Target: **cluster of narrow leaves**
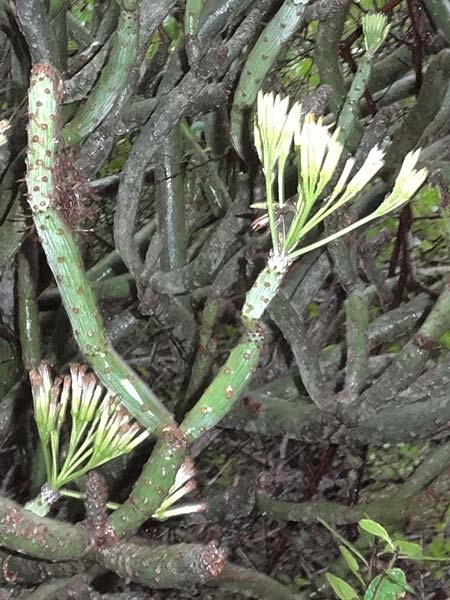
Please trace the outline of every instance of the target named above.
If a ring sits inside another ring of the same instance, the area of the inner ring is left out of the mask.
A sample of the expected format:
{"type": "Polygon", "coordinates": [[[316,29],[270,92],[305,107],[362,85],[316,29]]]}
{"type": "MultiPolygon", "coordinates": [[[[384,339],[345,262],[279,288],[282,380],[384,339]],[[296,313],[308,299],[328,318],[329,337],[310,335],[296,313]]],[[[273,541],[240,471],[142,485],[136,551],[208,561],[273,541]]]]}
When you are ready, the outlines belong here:
{"type": "Polygon", "coordinates": [[[147,431],[142,431],[116,399],[99,384],[94,374],[88,371],[88,367],[75,364],[70,366],[70,375],[53,380],[49,366],[43,362],[38,368],[30,371],[30,376],[34,405],[34,413],[45,463],[48,485],[51,490],[57,490],[91,470],[119,456],[130,452],[149,436],[147,431]],[[68,444],[63,452],[63,434],[68,434],[68,444]],[[70,427],[69,425],[68,412],[70,412],[70,427]]]}
{"type": "Polygon", "coordinates": [[[377,51],[387,36],[390,28],[385,14],[379,12],[366,15],[363,19],[362,25],[363,29],[365,50],[370,55],[374,55],[377,51]]]}
{"type": "MultiPolygon", "coordinates": [[[[355,160],[351,158],[344,160],[345,149],[339,127],[332,134],[321,118],[317,119],[313,114],[303,115],[301,104],[295,102],[289,110],[289,99],[260,92],[258,96],[254,130],[255,145],[263,168],[266,182],[266,203],[253,205],[254,208],[264,208],[267,212],[267,219],[270,229],[274,256],[288,262],[353,230],[400,207],[413,197],[428,176],[425,169],[415,170],[420,151],[410,152],[405,158],[392,190],[374,212],[339,231],[312,244],[300,246],[306,235],[333,213],[355,199],[380,170],[384,163],[384,151],[376,146],[372,148],[362,166],[354,173],[355,160]],[[297,198],[293,204],[286,202],[284,187],[285,169],[293,142],[298,174],[297,198]],[[277,179],[277,199],[273,188],[277,179]]],[[[363,24],[366,53],[374,53],[385,38],[389,27],[383,14],[366,15],[363,24]]]]}
{"type": "Polygon", "coordinates": [[[171,487],[167,496],[162,502],[160,506],[152,516],[157,520],[164,521],[172,517],[204,511],[206,508],[206,503],[203,502],[183,505],[174,506],[176,502],[192,491],[196,488],[195,474],[195,470],[191,461],[188,457],[179,470],[176,475],[174,484],[171,487]]]}
{"type": "Polygon", "coordinates": [[[299,247],[301,240],[313,229],[333,213],[354,199],[376,175],[384,165],[384,151],[376,146],[372,148],[360,169],[353,174],[355,161],[352,157],[345,161],[339,178],[330,191],[327,187],[335,174],[344,152],[344,146],[339,142],[340,132],[338,128],[332,134],[321,118],[317,119],[311,114],[306,115],[301,126],[301,107],[297,102],[288,110],[289,98],[282,99],[272,93],[259,93],[255,126],[255,144],[262,164],[266,182],[266,204],[253,206],[257,208],[266,208],[271,234],[274,254],[292,261],[296,258],[402,206],[416,193],[427,177],[427,170],[415,170],[420,151],[411,152],[405,157],[393,189],[374,212],[339,231],[310,245],[299,247]],[[294,205],[286,204],[284,189],[284,172],[293,141],[294,143],[298,174],[298,194],[294,205]],[[276,178],[278,182],[278,197],[275,201],[274,184],[276,178]],[[279,218],[283,214],[293,215],[291,219],[279,218]]]}
{"type": "MultiPolygon", "coordinates": [[[[83,475],[119,456],[130,452],[149,437],[148,431],[143,431],[111,394],[102,387],[95,376],[86,365],[71,364],[69,376],[52,378],[49,366],[44,362],[39,367],[30,371],[30,376],[34,405],[34,414],[43,453],[47,477],[47,482],[38,498],[28,503],[25,507],[38,514],[45,515],[60,495],[83,499],[85,493],[63,488],[83,475]]],[[[202,502],[173,506],[182,498],[196,488],[195,471],[191,461],[187,458],[177,473],[173,486],[152,517],[162,521],[171,517],[203,511],[207,506],[202,502]]],[[[119,506],[109,501],[107,507],[114,510],[119,506]]]]}
{"type": "Polygon", "coordinates": [[[323,520],[318,520],[327,528],[340,543],[339,548],[341,554],[354,578],[358,581],[359,586],[363,591],[363,596],[348,582],[330,573],[326,573],[326,578],[337,598],[341,600],[396,600],[404,597],[407,592],[414,594],[414,590],[407,584],[405,572],[400,568],[395,566],[398,560],[418,560],[423,561],[436,559],[425,556],[420,544],[397,538],[392,539],[385,528],[377,522],[370,519],[363,519],[359,521],[359,527],[361,531],[369,535],[373,541],[378,540],[378,545],[380,549],[377,553],[377,558],[389,563],[380,573],[364,577],[363,572],[372,573],[369,563],[359,550],[323,520]]]}

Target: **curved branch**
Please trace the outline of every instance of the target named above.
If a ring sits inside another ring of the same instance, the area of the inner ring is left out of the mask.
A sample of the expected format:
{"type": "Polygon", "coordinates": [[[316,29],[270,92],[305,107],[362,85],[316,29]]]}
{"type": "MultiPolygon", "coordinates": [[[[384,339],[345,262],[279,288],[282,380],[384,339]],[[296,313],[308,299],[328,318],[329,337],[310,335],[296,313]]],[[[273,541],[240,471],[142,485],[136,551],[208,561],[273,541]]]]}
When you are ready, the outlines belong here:
{"type": "Polygon", "coordinates": [[[19,26],[27,42],[30,53],[34,64],[42,62],[53,65],[57,70],[62,68],[61,57],[58,48],[58,44],[54,32],[48,19],[45,8],[46,4],[40,0],[15,0],[15,5],[19,26]]]}
{"type": "Polygon", "coordinates": [[[0,536],[1,544],[14,551],[36,558],[54,561],[78,561],[86,554],[90,544],[90,537],[87,531],[59,521],[40,517],[21,507],[11,500],[0,496],[0,536]]]}
{"type": "Polygon", "coordinates": [[[77,144],[81,142],[104,120],[117,100],[126,88],[136,61],[139,39],[138,4],[137,0],[122,1],[120,16],[110,56],[105,68],[102,69],[100,77],[83,106],[76,112],[75,116],[62,131],[65,144],[77,144]]]}

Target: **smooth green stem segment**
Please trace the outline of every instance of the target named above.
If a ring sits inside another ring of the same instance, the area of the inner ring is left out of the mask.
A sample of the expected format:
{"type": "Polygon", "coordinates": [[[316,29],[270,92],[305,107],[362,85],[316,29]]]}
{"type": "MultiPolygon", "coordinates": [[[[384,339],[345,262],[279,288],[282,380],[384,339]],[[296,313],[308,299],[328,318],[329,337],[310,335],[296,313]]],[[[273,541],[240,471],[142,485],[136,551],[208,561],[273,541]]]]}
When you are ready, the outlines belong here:
{"type": "Polygon", "coordinates": [[[284,337],[289,344],[297,365],[302,382],[310,398],[324,413],[333,411],[334,407],[333,395],[330,391],[328,383],[324,377],[318,358],[309,344],[306,329],[302,321],[302,317],[298,315],[283,289],[269,308],[271,318],[280,329],[284,337]]]}
{"type": "Polygon", "coordinates": [[[321,83],[326,84],[331,86],[332,90],[330,101],[330,106],[333,113],[337,116],[346,97],[346,88],[339,59],[339,45],[350,5],[349,3],[336,13],[332,14],[318,24],[317,35],[314,54],[314,62],[317,67],[321,83]]]}
{"type": "Polygon", "coordinates": [[[390,404],[391,408],[398,400],[398,393],[408,388],[423,371],[433,349],[438,346],[440,337],[450,329],[450,287],[448,282],[423,323],[412,339],[405,344],[392,363],[375,382],[372,386],[363,392],[358,399],[358,412],[368,417],[373,416],[380,407],[384,408],[390,404]]]}
{"type": "Polygon", "coordinates": [[[25,253],[20,253],[19,257],[18,272],[18,315],[22,360],[24,366],[27,371],[36,366],[41,362],[41,346],[39,316],[37,304],[36,300],[35,287],[31,270],[29,260],[25,253]]]}
{"type": "Polygon", "coordinates": [[[348,524],[355,523],[362,518],[368,516],[376,520],[381,520],[385,523],[390,523],[393,515],[397,523],[401,521],[404,514],[404,498],[399,504],[392,498],[384,502],[380,499],[372,503],[360,503],[356,506],[352,507],[332,501],[321,501],[296,503],[279,500],[263,494],[259,494],[257,499],[259,509],[272,519],[284,522],[291,521],[297,522],[312,523],[316,522],[319,517],[332,524],[348,524]]]}
{"type": "Polygon", "coordinates": [[[355,127],[359,113],[359,101],[365,90],[370,76],[372,57],[367,54],[361,58],[358,64],[358,68],[347,96],[338,121],[338,126],[340,130],[340,141],[344,144],[350,139],[355,127]]]}
{"type": "Polygon", "coordinates": [[[69,229],[58,212],[58,200],[55,189],[55,166],[57,145],[59,104],[61,92],[61,81],[51,66],[39,64],[33,68],[30,85],[29,100],[29,134],[27,181],[29,202],[36,227],[50,267],[54,275],[77,342],[86,359],[101,381],[112,393],[117,395],[125,406],[141,425],[151,430],[159,430],[173,422],[172,416],[148,387],[128,366],[114,350],[108,341],[92,288],[86,275],[79,250],[69,229]]]}
{"type": "Polygon", "coordinates": [[[234,100],[231,115],[230,135],[234,148],[242,156],[244,152],[243,133],[245,114],[253,106],[264,79],[274,63],[282,49],[291,38],[303,22],[303,16],[309,0],[285,0],[282,6],[261,33],[246,62],[234,96],[234,100]]]}
{"type": "Polygon", "coordinates": [[[203,8],[204,0],[187,0],[186,3],[184,25],[185,34],[189,36],[196,36],[199,28],[199,22],[200,18],[203,8]]]}
{"type": "Polygon", "coordinates": [[[127,501],[112,514],[109,521],[117,536],[133,535],[145,521],[150,518],[159,507],[174,483],[175,477],[185,458],[187,446],[187,439],[181,430],[173,426],[165,429],[159,438],[150,458],[144,467],[127,501]]]}
{"type": "Polygon", "coordinates": [[[74,117],[63,130],[64,142],[69,145],[80,143],[101,123],[108,114],[116,101],[125,89],[132,74],[137,55],[139,38],[139,0],[123,0],[120,2],[121,10],[119,20],[110,56],[106,66],[102,71],[100,77],[83,106],[78,110],[74,117]]]}
{"type": "MultiPolygon", "coordinates": [[[[66,18],[66,10],[61,10],[54,18],[51,23],[49,21],[50,28],[54,33],[58,48],[60,57],[61,72],[65,72],[67,68],[68,48],[68,18],[66,18]]],[[[72,18],[74,18],[72,14],[72,18]]]]}
{"type": "Polygon", "coordinates": [[[158,182],[157,191],[157,203],[158,229],[162,243],[160,259],[160,267],[162,271],[170,271],[186,266],[186,242],[184,186],[181,166],[182,162],[181,142],[179,129],[177,124],[167,137],[162,140],[156,161],[155,175],[158,182]]]}
{"type": "Polygon", "coordinates": [[[188,437],[189,441],[193,441],[204,432],[218,423],[229,411],[246,387],[258,363],[264,343],[264,335],[260,320],[270,302],[277,294],[289,263],[283,257],[273,256],[269,261],[268,265],[261,273],[247,295],[242,312],[244,324],[247,330],[241,341],[231,352],[227,360],[191,411],[186,416],[181,425],[181,429],[185,432],[188,437]]]}
{"type": "Polygon", "coordinates": [[[294,503],[276,499],[264,494],[257,494],[257,503],[260,510],[267,514],[270,518],[284,522],[290,521],[308,523],[314,523],[319,518],[334,525],[339,525],[355,523],[361,519],[368,516],[374,520],[381,521],[386,524],[399,526],[409,517],[413,507],[418,503],[422,506],[424,502],[424,497],[420,493],[432,499],[433,495],[429,487],[434,480],[434,485],[439,485],[439,475],[446,479],[445,473],[450,461],[450,444],[446,443],[428,454],[413,474],[403,483],[395,485],[390,491],[388,495],[376,494],[369,502],[361,502],[353,507],[337,502],[321,501],[294,503]]]}
{"type": "Polygon", "coordinates": [[[246,387],[259,361],[260,355],[264,341],[264,336],[259,332],[246,334],[243,339],[231,352],[227,360],[192,410],[186,416],[182,423],[181,427],[191,442],[203,433],[217,424],[229,411],[234,403],[246,387]]]}
{"type": "Polygon", "coordinates": [[[345,304],[346,320],[347,356],[345,379],[345,387],[346,401],[349,402],[356,399],[367,379],[369,346],[368,341],[369,313],[369,307],[367,295],[364,294],[364,290],[357,286],[348,296],[345,304]]]}
{"type": "Polygon", "coordinates": [[[79,50],[83,50],[87,48],[94,42],[94,38],[88,28],[81,23],[75,15],[71,12],[66,14],[64,10],[62,13],[65,17],[67,21],[67,31],[68,37],[72,39],[78,44],[79,50]]]}
{"type": "Polygon", "coordinates": [[[275,256],[270,258],[267,266],[260,273],[250,291],[248,292],[242,313],[242,317],[244,322],[249,329],[253,329],[253,326],[258,323],[267,307],[270,302],[277,293],[280,287],[283,278],[287,270],[289,264],[287,260],[279,257],[278,260],[275,256]]]}

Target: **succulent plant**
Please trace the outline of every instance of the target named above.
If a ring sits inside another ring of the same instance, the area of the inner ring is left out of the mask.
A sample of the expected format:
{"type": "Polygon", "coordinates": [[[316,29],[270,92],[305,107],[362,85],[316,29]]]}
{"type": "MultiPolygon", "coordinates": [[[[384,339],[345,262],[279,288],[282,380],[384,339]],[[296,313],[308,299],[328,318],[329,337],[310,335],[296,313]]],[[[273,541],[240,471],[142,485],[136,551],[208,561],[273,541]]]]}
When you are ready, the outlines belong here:
{"type": "Polygon", "coordinates": [[[114,396],[99,384],[94,374],[85,365],[71,364],[69,375],[52,379],[49,364],[41,363],[39,367],[30,371],[30,376],[34,405],[34,414],[43,453],[47,476],[47,480],[42,496],[28,504],[28,508],[40,514],[46,514],[52,502],[57,499],[62,488],[92,470],[117,457],[130,452],[148,437],[148,432],[140,428],[130,417],[114,396]],[[64,448],[63,432],[70,430],[67,448],[64,448]]]}

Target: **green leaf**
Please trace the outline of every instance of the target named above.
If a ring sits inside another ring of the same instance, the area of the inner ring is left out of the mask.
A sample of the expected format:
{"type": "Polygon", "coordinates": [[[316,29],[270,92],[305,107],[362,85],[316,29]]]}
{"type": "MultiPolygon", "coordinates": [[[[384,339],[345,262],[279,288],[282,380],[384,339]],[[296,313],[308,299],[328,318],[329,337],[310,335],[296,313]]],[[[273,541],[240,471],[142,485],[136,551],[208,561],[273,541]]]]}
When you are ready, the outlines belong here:
{"type": "Polygon", "coordinates": [[[450,348],[450,331],[448,331],[441,335],[441,336],[439,339],[439,341],[441,345],[445,350],[449,350],[450,348]]]}
{"type": "Polygon", "coordinates": [[[326,578],[336,595],[340,600],[358,600],[359,598],[357,592],[347,582],[340,578],[327,572],[326,578]]]}
{"type": "Polygon", "coordinates": [[[364,600],[396,600],[405,596],[405,590],[414,591],[407,584],[404,572],[398,568],[393,568],[388,571],[375,577],[371,582],[364,596],[364,600]]]}
{"type": "Polygon", "coordinates": [[[393,543],[402,557],[412,559],[419,559],[423,557],[423,547],[419,544],[400,539],[396,539],[393,543]]]}
{"type": "Polygon", "coordinates": [[[351,552],[344,546],[340,545],[339,549],[343,557],[349,568],[352,572],[353,573],[359,572],[359,566],[357,561],[351,552]]]}
{"type": "Polygon", "coordinates": [[[341,554],[347,565],[352,573],[358,580],[365,587],[364,581],[361,576],[360,573],[359,565],[353,554],[344,546],[340,544],[339,549],[341,554]]]}
{"type": "Polygon", "coordinates": [[[387,17],[383,13],[367,14],[362,20],[362,24],[366,49],[369,54],[373,55],[378,49],[387,37],[389,30],[389,25],[387,21],[387,17]]]}
{"type": "Polygon", "coordinates": [[[333,528],[325,521],[319,517],[316,519],[326,528],[332,533],[334,537],[351,551],[358,558],[362,561],[364,565],[368,566],[368,562],[364,557],[352,543],[347,540],[337,531],[333,528]]]}
{"type": "Polygon", "coordinates": [[[395,549],[394,548],[392,541],[388,533],[385,528],[375,521],[368,519],[363,519],[359,521],[359,527],[363,530],[369,533],[374,536],[382,539],[387,542],[391,549],[395,549]]]}

